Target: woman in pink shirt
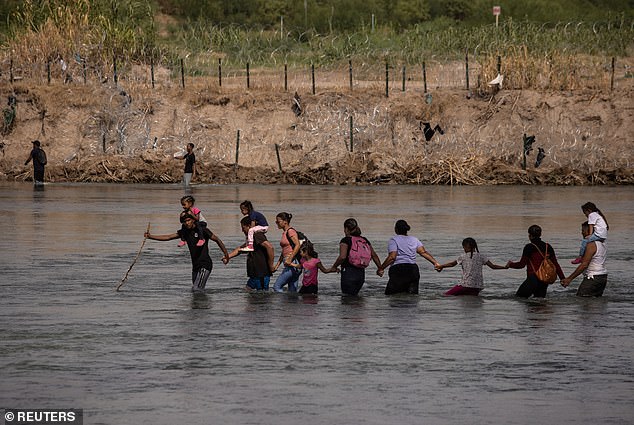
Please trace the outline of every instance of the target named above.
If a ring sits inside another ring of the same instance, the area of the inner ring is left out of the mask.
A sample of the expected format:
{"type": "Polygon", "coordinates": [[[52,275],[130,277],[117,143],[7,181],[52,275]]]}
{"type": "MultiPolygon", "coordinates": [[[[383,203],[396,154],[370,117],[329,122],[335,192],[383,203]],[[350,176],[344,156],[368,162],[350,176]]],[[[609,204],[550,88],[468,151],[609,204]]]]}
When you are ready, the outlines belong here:
{"type": "Polygon", "coordinates": [[[299,264],[299,258],[298,254],[301,246],[297,232],[291,227],[290,223],[292,218],[292,214],[285,212],[277,214],[275,222],[277,226],[282,232],[282,236],[280,242],[281,250],[281,254],[274,269],[277,270],[283,263],[284,267],[281,273],[277,278],[274,284],[274,292],[283,292],[284,286],[288,286],[288,292],[297,292],[297,285],[301,272],[291,264],[295,261],[299,264]]]}

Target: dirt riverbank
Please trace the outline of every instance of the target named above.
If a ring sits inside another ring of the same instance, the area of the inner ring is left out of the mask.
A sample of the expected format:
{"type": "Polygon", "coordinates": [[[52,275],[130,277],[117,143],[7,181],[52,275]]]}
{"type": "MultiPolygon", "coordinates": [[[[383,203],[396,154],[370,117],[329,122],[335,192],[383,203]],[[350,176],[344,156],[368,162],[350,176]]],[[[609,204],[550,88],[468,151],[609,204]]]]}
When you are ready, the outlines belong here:
{"type": "Polygon", "coordinates": [[[191,84],[186,88],[170,87],[152,89],[144,85],[29,85],[20,82],[0,87],[4,105],[10,95],[17,99],[14,123],[1,137],[0,180],[31,180],[33,168],[23,166],[33,139],[39,139],[48,156],[45,180],[56,182],[175,182],[181,180],[183,163],[173,158],[190,142],[196,145],[200,183],[234,183],[239,182],[329,184],[575,184],[634,184],[634,83],[630,79],[621,81],[617,91],[538,92],[530,90],[502,90],[494,95],[455,89],[433,89],[428,97],[421,90],[391,91],[389,97],[378,87],[299,93],[303,112],[297,117],[291,109],[293,93],[265,87],[251,90],[191,84]],[[523,134],[536,136],[524,171],[522,154],[523,134]],[[423,123],[442,129],[426,140],[423,123]],[[537,168],[535,164],[540,147],[545,155],[537,168]],[[238,167],[234,166],[239,138],[238,167]]]}

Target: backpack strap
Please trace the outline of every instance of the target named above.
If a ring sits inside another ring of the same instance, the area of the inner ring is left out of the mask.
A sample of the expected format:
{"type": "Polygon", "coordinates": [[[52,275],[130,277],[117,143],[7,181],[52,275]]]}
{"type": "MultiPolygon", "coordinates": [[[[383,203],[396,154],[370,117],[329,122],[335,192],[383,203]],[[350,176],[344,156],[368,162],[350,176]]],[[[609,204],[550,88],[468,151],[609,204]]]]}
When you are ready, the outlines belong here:
{"type": "MultiPolygon", "coordinates": [[[[531,243],[542,257],[542,261],[540,263],[540,267],[541,265],[541,264],[547,257],[548,244],[546,243],[545,242],[546,248],[546,254],[542,253],[538,246],[535,244],[531,242],[531,243]]],[[[532,263],[529,258],[528,265],[529,263],[532,269],[533,269],[533,273],[536,273],[537,271],[532,263]]]]}
{"type": "Polygon", "coordinates": [[[289,243],[293,249],[294,251],[295,246],[294,242],[292,240],[289,236],[288,232],[291,230],[292,230],[295,232],[296,236],[298,239],[299,241],[299,236],[297,230],[292,227],[290,227],[284,232],[289,243]]]}
{"type": "MultiPolygon", "coordinates": [[[[288,233],[291,229],[295,232],[299,242],[299,235],[297,231],[297,230],[292,227],[290,227],[283,233],[285,233],[288,243],[294,251],[296,246],[293,241],[289,236],[288,233]]],[[[298,251],[294,258],[298,263],[301,259],[301,256],[298,251]]]]}
{"type": "Polygon", "coordinates": [[[539,253],[544,259],[548,257],[548,243],[545,243],[546,249],[545,248],[545,253],[542,253],[538,246],[535,244],[531,242],[532,245],[536,248],[539,253]]]}

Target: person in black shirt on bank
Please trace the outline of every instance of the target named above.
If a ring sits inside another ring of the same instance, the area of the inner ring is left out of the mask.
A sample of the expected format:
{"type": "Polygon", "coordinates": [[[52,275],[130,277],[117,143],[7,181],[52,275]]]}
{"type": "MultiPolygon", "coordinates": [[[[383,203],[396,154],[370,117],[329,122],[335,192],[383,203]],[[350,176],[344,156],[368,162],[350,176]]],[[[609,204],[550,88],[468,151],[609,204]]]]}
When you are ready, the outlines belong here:
{"type": "Polygon", "coordinates": [[[47,162],[45,153],[41,148],[41,144],[39,140],[33,140],[32,143],[33,147],[24,165],[28,165],[29,162],[33,161],[33,181],[35,185],[42,185],[44,180],[45,166],[47,162]]]}
{"type": "Polygon", "coordinates": [[[183,179],[183,183],[185,187],[189,187],[191,183],[192,179],[196,178],[196,158],[194,152],[193,154],[194,144],[189,142],[187,145],[187,151],[180,159],[185,160],[185,165],[183,179]]]}

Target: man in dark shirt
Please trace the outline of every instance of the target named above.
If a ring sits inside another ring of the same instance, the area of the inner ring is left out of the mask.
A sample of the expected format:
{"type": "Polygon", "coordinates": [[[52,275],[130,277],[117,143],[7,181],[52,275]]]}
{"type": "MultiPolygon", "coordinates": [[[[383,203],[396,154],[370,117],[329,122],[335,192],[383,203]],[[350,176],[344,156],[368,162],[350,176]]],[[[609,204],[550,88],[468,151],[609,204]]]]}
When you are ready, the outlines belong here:
{"type": "Polygon", "coordinates": [[[186,187],[190,186],[191,182],[196,176],[196,158],[194,152],[193,154],[194,144],[189,142],[186,147],[187,151],[180,159],[185,160],[185,165],[183,178],[183,182],[186,187]]]}
{"type": "MultiPolygon", "coordinates": [[[[274,249],[271,243],[267,239],[263,232],[256,232],[254,235],[254,244],[253,251],[248,251],[246,265],[248,280],[245,288],[247,291],[260,290],[268,291],[270,278],[274,270],[274,249]]],[[[251,223],[251,219],[247,216],[240,221],[242,232],[247,236],[251,223]]],[[[227,258],[234,258],[242,253],[241,249],[246,245],[246,243],[231,252],[227,258]]]]}
{"type": "Polygon", "coordinates": [[[164,235],[153,235],[148,232],[144,236],[149,239],[161,241],[167,241],[181,238],[186,241],[189,249],[192,262],[192,291],[196,293],[200,293],[204,292],[205,286],[211,272],[213,265],[208,249],[208,241],[211,240],[215,242],[224,254],[223,263],[227,264],[229,255],[222,241],[207,227],[203,228],[203,235],[205,242],[201,247],[197,245],[200,238],[197,228],[195,218],[188,214],[181,215],[181,220],[185,228],[180,230],[176,233],[164,235]]]}
{"type": "Polygon", "coordinates": [[[33,147],[27,159],[23,165],[26,165],[33,160],[33,180],[35,185],[42,185],[44,180],[44,175],[46,162],[42,162],[42,158],[46,156],[40,153],[41,149],[41,145],[39,140],[33,140],[32,143],[33,147]]]}

